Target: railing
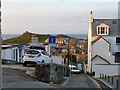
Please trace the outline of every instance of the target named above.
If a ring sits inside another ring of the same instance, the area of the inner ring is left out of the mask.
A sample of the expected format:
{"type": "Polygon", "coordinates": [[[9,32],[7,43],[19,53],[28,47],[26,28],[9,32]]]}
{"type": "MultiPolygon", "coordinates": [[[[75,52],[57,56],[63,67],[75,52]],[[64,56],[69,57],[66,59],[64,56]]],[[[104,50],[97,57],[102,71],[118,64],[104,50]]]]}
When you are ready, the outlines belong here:
{"type": "Polygon", "coordinates": [[[120,83],[118,77],[120,76],[111,76],[104,74],[100,73],[100,79],[104,80],[104,81],[113,86],[116,88],[120,87],[120,83]]]}

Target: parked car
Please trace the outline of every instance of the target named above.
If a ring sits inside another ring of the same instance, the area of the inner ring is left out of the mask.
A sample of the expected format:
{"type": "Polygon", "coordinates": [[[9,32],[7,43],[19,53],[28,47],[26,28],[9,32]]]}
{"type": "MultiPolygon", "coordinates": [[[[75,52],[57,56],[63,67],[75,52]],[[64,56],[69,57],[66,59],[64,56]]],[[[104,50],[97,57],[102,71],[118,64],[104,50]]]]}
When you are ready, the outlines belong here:
{"type": "Polygon", "coordinates": [[[70,69],[71,72],[74,73],[80,73],[82,71],[76,67],[78,66],[73,65],[69,65],[70,69]]]}
{"type": "Polygon", "coordinates": [[[49,57],[49,56],[46,55],[45,51],[41,50],[29,49],[31,50],[26,51],[26,52],[23,58],[23,66],[27,66],[27,64],[31,64],[42,63],[50,63],[51,61],[49,57]]]}

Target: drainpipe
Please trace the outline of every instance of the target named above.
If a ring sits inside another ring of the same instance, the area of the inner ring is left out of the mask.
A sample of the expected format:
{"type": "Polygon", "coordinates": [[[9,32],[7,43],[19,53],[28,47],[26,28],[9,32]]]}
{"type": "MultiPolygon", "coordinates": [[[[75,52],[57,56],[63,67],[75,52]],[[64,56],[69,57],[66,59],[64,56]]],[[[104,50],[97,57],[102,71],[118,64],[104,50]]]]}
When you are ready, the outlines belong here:
{"type": "MultiPolygon", "coordinates": [[[[1,54],[1,46],[2,42],[1,37],[1,10],[0,13],[0,90],[2,89],[2,66],[1,68],[2,63],[1,54]]],[[[1,8],[1,0],[0,1],[0,10],[1,8]]]]}

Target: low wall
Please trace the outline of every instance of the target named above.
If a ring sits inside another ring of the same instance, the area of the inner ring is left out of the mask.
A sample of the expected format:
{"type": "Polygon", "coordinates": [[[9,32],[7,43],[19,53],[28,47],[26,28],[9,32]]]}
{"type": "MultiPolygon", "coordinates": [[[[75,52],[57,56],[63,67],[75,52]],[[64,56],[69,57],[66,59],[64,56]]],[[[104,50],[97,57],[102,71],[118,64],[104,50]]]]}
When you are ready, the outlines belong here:
{"type": "Polygon", "coordinates": [[[95,77],[98,78],[100,77],[100,74],[105,74],[110,76],[119,75],[120,75],[120,71],[119,73],[120,68],[120,64],[108,64],[110,65],[106,64],[96,64],[95,67],[95,77]]]}
{"type": "Polygon", "coordinates": [[[65,67],[62,66],[57,64],[52,63],[50,64],[37,64],[36,66],[35,75],[38,80],[49,83],[50,82],[55,83],[53,84],[57,84],[60,83],[63,79],[63,78],[65,75],[65,67]]]}
{"type": "Polygon", "coordinates": [[[18,63],[14,60],[2,59],[2,64],[16,64],[18,63]]]}

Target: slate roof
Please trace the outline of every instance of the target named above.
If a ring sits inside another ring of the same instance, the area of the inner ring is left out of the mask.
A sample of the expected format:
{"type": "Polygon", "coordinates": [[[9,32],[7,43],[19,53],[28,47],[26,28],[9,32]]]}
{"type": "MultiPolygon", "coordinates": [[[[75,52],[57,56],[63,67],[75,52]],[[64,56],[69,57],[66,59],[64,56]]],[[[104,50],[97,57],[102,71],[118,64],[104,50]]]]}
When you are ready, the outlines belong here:
{"type": "Polygon", "coordinates": [[[93,44],[97,41],[102,38],[103,39],[108,43],[111,44],[109,42],[100,35],[101,36],[96,36],[98,37],[91,42],[93,44]]]}
{"type": "Polygon", "coordinates": [[[107,36],[120,36],[120,19],[93,19],[92,29],[93,27],[92,31],[92,35],[95,36],[97,36],[97,28],[96,27],[102,23],[102,22],[107,25],[109,26],[109,35],[107,36]]]}
{"type": "Polygon", "coordinates": [[[96,55],[90,60],[94,61],[93,60],[98,57],[100,58],[109,64],[111,63],[102,57],[98,55],[96,55]]]}

